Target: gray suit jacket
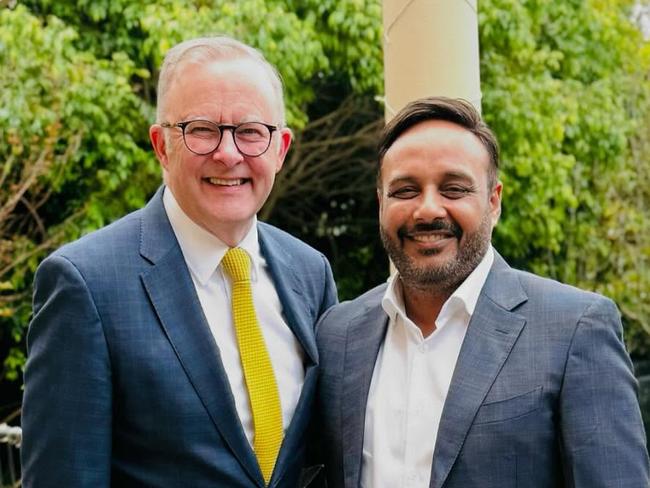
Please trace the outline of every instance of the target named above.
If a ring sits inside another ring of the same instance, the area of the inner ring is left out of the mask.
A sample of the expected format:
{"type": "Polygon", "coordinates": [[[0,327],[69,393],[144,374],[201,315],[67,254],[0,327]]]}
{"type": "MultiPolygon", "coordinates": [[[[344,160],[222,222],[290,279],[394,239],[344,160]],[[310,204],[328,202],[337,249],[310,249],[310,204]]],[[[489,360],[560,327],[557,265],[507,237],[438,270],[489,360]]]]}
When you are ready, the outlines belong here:
{"type": "MultiPolygon", "coordinates": [[[[22,423],[24,438],[22,450],[24,486],[28,488],[125,487],[264,487],[264,481],[238,417],[217,344],[211,334],[178,243],[167,218],[159,191],[146,207],[55,252],[40,265],[35,278],[34,316],[29,331],[22,423]]],[[[294,416],[286,432],[270,487],[296,487],[306,448],[306,427],[312,411],[318,360],[313,328],[320,314],[337,301],[330,267],[323,255],[276,228],[259,223],[259,240],[282,304],[285,319],[305,351],[305,382],[294,416]]]]}
{"type": "MultiPolygon", "coordinates": [[[[648,488],[650,484],[646,441],[637,399],[637,386],[622,339],[620,318],[614,303],[604,297],[510,268],[498,254],[481,293],[460,352],[442,415],[433,458],[430,488],[540,488],[563,487],[600,488],[648,488]]],[[[329,488],[359,487],[366,403],[376,358],[389,321],[380,304],[387,285],[381,285],[351,302],[342,303],[325,314],[316,329],[322,371],[317,394],[317,408],[329,488]]]]}

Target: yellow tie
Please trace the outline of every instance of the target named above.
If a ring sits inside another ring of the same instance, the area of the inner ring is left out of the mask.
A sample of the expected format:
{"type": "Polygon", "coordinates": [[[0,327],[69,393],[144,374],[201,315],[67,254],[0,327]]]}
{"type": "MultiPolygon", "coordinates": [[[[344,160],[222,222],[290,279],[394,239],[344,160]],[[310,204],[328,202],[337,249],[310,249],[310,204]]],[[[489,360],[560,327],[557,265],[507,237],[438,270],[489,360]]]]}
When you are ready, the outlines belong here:
{"type": "Polygon", "coordinates": [[[252,297],[250,277],[250,260],[248,254],[242,248],[231,248],[222,259],[223,268],[233,281],[232,306],[234,321],[244,375],[248,390],[253,419],[254,433],[253,447],[266,484],[270,480],[283,437],[282,412],[279,393],[272,365],[255,312],[252,297]]]}

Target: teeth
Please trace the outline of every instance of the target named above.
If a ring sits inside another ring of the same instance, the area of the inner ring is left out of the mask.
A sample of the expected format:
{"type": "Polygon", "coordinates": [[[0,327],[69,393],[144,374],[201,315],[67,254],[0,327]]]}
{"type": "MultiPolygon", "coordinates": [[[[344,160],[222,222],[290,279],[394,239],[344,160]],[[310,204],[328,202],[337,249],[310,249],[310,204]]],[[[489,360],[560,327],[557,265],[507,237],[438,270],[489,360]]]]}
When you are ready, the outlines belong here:
{"type": "Polygon", "coordinates": [[[419,234],[410,236],[412,239],[418,242],[426,243],[435,242],[448,238],[450,236],[443,234],[419,234]]]}
{"type": "Polygon", "coordinates": [[[208,180],[211,184],[215,185],[226,186],[236,186],[244,184],[245,180],[243,179],[230,179],[212,178],[208,178],[208,180]]]}

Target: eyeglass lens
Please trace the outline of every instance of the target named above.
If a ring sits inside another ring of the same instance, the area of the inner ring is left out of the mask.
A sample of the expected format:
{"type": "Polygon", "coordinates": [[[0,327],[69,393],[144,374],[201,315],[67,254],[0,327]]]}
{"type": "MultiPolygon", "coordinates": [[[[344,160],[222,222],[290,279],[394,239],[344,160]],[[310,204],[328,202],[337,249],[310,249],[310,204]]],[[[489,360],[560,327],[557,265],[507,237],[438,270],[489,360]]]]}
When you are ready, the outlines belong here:
{"type": "MultiPolygon", "coordinates": [[[[208,154],[215,150],[221,142],[222,132],[218,125],[208,121],[197,120],[189,122],[184,129],[184,139],[188,149],[193,152],[201,155],[208,154]]],[[[234,142],[237,148],[243,155],[254,157],[263,154],[268,148],[270,143],[271,133],[268,127],[261,123],[254,122],[239,124],[233,131],[234,142]]]]}

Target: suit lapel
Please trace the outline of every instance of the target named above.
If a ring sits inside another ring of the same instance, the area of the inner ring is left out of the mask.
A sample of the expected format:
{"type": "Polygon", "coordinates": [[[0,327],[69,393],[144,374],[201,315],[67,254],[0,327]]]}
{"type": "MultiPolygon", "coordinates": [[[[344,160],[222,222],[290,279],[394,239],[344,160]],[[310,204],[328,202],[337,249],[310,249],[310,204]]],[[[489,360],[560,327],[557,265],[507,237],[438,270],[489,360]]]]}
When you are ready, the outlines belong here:
{"type": "Polygon", "coordinates": [[[303,286],[297,270],[295,261],[280,244],[273,237],[267,229],[265,224],[261,223],[257,225],[261,251],[265,259],[283,308],[283,312],[289,326],[301,345],[311,363],[317,364],[317,349],[314,334],[314,324],[313,319],[316,315],[311,313],[309,305],[303,295],[303,286]]]}
{"type": "Polygon", "coordinates": [[[388,318],[380,304],[386,287],[382,286],[370,296],[366,303],[366,310],[362,311],[349,322],[343,370],[344,371],[341,409],[342,429],[341,438],[344,442],[343,451],[343,463],[345,487],[355,487],[359,485],[365,425],[365,414],[370,385],[379,349],[384,339],[388,323],[388,318]]]}
{"type": "Polygon", "coordinates": [[[305,440],[301,434],[305,432],[311,415],[312,405],[317,379],[318,354],[314,334],[314,319],[302,291],[303,287],[296,269],[295,262],[279,242],[275,240],[264,224],[260,223],[258,227],[258,233],[261,251],[266,261],[283,309],[283,313],[288,325],[300,343],[306,356],[305,375],[303,386],[291,423],[287,428],[272,477],[271,483],[272,487],[275,481],[282,479],[284,471],[292,456],[301,449],[299,444],[305,440]]]}
{"type": "Polygon", "coordinates": [[[162,203],[162,193],[160,189],[144,210],[142,219],[141,254],[154,265],[140,277],[161,323],[163,329],[187,375],[216,427],[235,456],[257,484],[264,487],[263,479],[253,452],[246,438],[237,414],[229,383],[220,358],[219,350],[210,331],[183,256],[165,212],[162,203]]]}
{"type": "Polygon", "coordinates": [[[459,355],[443,410],[434,453],[430,488],[442,488],[460,451],[477,412],[525,324],[525,318],[510,311],[527,298],[517,278],[500,256],[495,253],[495,261],[481,293],[471,320],[459,355]]]}

